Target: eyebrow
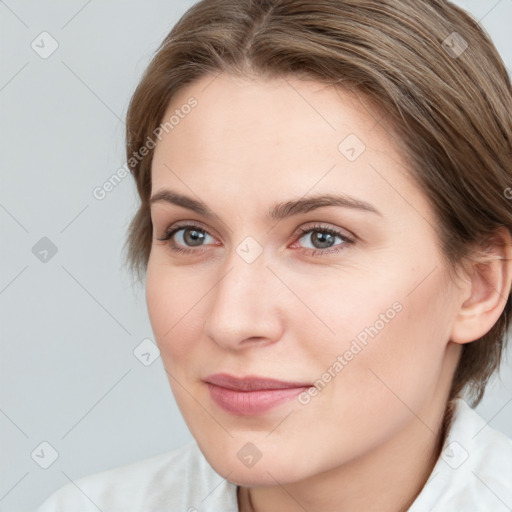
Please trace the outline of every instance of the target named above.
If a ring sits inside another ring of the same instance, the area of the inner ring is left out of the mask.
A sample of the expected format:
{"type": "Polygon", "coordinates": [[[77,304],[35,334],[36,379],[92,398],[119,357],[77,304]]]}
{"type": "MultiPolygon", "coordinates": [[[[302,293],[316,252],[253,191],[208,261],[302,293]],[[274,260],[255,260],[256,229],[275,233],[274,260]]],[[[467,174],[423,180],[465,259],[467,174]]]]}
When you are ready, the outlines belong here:
{"type": "MultiPolygon", "coordinates": [[[[382,216],[382,213],[371,204],[350,196],[342,194],[323,194],[275,204],[270,209],[267,214],[270,219],[275,220],[281,220],[288,217],[309,212],[320,207],[334,206],[341,207],[369,212],[382,216]]],[[[211,219],[219,219],[219,216],[212,211],[204,202],[178,193],[168,189],[164,189],[154,194],[150,200],[150,205],[159,202],[165,202],[186,208],[211,219]]]]}

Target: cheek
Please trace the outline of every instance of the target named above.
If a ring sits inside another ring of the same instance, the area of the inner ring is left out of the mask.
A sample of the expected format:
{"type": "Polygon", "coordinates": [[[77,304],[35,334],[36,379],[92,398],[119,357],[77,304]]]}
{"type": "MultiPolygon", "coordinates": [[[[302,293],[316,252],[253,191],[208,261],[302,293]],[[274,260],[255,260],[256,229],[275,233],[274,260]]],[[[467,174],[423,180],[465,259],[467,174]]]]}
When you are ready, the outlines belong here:
{"type": "Polygon", "coordinates": [[[167,280],[157,265],[149,261],[147,270],[146,285],[146,300],[147,308],[154,335],[158,341],[162,340],[167,330],[172,327],[172,318],[168,313],[174,311],[175,294],[166,293],[167,285],[167,280]]]}
{"type": "Polygon", "coordinates": [[[200,324],[197,320],[197,313],[200,308],[200,300],[206,291],[198,288],[198,280],[190,280],[190,276],[185,272],[180,272],[179,268],[149,260],[146,281],[146,302],[151,325],[164,362],[170,357],[175,358],[191,350],[189,342],[191,338],[200,339],[192,330],[200,328],[200,324]]]}
{"type": "MultiPolygon", "coordinates": [[[[431,262],[425,265],[386,269],[381,267],[373,273],[368,272],[363,282],[360,274],[346,275],[340,282],[344,286],[328,286],[309,295],[308,303],[313,311],[319,311],[324,327],[309,314],[296,318],[303,346],[307,348],[307,359],[315,369],[313,376],[327,381],[335,379],[343,389],[350,385],[351,391],[362,396],[369,392],[390,395],[395,391],[407,394],[407,388],[414,392],[419,387],[434,384],[440,370],[449,334],[453,312],[441,270],[434,272],[418,286],[422,276],[428,275],[431,270],[431,262]],[[312,329],[312,323],[316,328],[316,336],[312,329]]],[[[337,282],[333,279],[324,282],[337,282]]]]}
{"type": "Polygon", "coordinates": [[[408,278],[402,275],[400,282],[395,281],[392,286],[378,288],[373,292],[357,286],[347,287],[345,291],[354,293],[353,300],[342,299],[342,293],[330,295],[336,304],[322,310],[334,328],[336,336],[320,337],[320,343],[309,343],[307,356],[317,392],[314,396],[304,396],[300,412],[313,418],[329,418],[325,423],[316,423],[310,434],[323,439],[327,438],[336,439],[336,448],[332,448],[332,465],[336,464],[340,453],[350,457],[360,450],[376,446],[396,433],[414,417],[412,411],[419,412],[425,403],[434,396],[441,374],[450,319],[450,309],[438,274],[411,293],[411,282],[419,281],[415,272],[408,278]],[[350,446],[346,444],[346,439],[352,439],[350,446]],[[381,319],[382,314],[388,321],[381,319]]]}
{"type": "Polygon", "coordinates": [[[343,401],[343,388],[349,388],[355,397],[378,408],[383,405],[401,408],[404,404],[416,410],[428,394],[433,393],[439,380],[449,333],[450,318],[449,313],[450,309],[438,282],[433,276],[431,281],[409,294],[411,289],[405,280],[403,285],[396,285],[393,292],[383,293],[368,300],[365,314],[359,314],[352,310],[358,325],[357,329],[350,329],[350,334],[344,341],[343,353],[346,364],[343,370],[344,381],[340,380],[339,397],[343,401]]]}

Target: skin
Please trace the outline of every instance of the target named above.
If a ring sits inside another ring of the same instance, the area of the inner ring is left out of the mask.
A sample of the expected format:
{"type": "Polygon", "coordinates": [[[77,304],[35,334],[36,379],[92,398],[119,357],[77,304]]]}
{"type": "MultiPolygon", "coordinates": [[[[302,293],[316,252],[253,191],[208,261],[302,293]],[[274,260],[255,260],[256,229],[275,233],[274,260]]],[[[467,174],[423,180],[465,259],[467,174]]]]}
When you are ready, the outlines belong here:
{"type": "Polygon", "coordinates": [[[209,463],[221,475],[239,486],[240,511],[405,511],[426,483],[439,453],[440,431],[450,385],[463,344],[475,340],[489,330],[502,312],[511,282],[510,262],[499,260],[484,273],[453,280],[444,264],[433,228],[437,222],[423,193],[410,178],[408,165],[380,114],[361,103],[359,96],[315,82],[296,79],[237,78],[224,74],[205,77],[180,90],[168,107],[165,120],[193,95],[199,105],[156,144],[152,168],[152,195],[166,188],[202,201],[220,218],[212,218],[164,201],[154,202],[151,211],[154,238],[147,270],[146,297],[151,323],[176,401],[190,430],[209,463]],[[352,339],[398,302],[402,308],[306,406],[293,399],[259,416],[240,416],[223,411],[212,400],[203,378],[222,371],[239,377],[253,375],[314,384],[350,346],[352,339]],[[265,217],[272,204],[327,193],[343,193],[372,204],[382,215],[332,205],[276,221],[265,217]],[[168,227],[187,220],[207,232],[201,246],[190,245],[190,231],[182,230],[172,237],[176,246],[192,250],[186,254],[170,250],[171,241],[160,241],[168,227]],[[349,161],[337,148],[348,134],[356,134],[367,148],[355,161],[349,161]],[[249,264],[235,250],[248,235],[258,241],[263,252],[249,264]],[[236,454],[249,441],[263,454],[253,467],[245,467],[236,454]],[[325,226],[355,240],[350,244],[335,236],[327,246],[314,241],[325,226]],[[301,236],[296,230],[319,224],[321,228],[301,236]]]}

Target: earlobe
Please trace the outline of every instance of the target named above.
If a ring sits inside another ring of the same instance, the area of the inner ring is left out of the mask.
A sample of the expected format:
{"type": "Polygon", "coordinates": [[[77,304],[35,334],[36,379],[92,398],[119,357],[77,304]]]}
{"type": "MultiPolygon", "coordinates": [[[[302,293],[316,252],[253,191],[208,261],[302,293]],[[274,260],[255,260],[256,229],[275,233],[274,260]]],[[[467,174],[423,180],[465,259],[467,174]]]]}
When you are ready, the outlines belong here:
{"type": "Polygon", "coordinates": [[[450,339],[455,343],[463,344],[477,340],[486,334],[498,320],[504,309],[511,292],[512,280],[512,240],[510,232],[503,227],[497,230],[492,238],[492,243],[485,251],[480,261],[475,261],[471,275],[455,321],[453,325],[450,339]]]}

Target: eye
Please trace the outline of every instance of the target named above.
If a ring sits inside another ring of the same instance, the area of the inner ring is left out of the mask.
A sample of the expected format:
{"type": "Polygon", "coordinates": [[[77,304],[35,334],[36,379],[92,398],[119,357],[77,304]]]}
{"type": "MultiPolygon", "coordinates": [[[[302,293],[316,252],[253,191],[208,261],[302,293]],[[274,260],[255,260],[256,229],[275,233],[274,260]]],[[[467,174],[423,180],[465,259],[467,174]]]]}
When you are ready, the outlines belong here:
{"type": "Polygon", "coordinates": [[[163,236],[157,239],[160,241],[168,241],[171,250],[184,253],[193,252],[198,251],[193,247],[202,247],[209,237],[214,240],[212,236],[204,229],[197,225],[191,224],[174,226],[168,229],[163,236]]]}
{"type": "Polygon", "coordinates": [[[348,237],[339,231],[320,225],[315,225],[308,228],[300,228],[299,233],[300,237],[297,241],[304,241],[301,243],[310,243],[312,247],[306,247],[312,255],[322,254],[326,254],[343,250],[346,246],[354,243],[354,240],[348,237]],[[336,239],[340,240],[342,243],[335,244],[336,239]],[[333,250],[327,250],[333,248],[333,250]]]}
{"type": "MultiPolygon", "coordinates": [[[[333,253],[343,250],[349,245],[353,244],[354,240],[341,232],[325,226],[319,225],[315,225],[305,228],[299,228],[299,235],[298,242],[301,242],[301,246],[309,242],[311,246],[305,248],[310,255],[319,255],[333,253]],[[336,238],[341,242],[336,244],[336,238]]],[[[201,252],[204,246],[213,243],[218,246],[213,236],[209,234],[207,230],[196,224],[183,224],[170,226],[166,231],[163,236],[156,239],[168,243],[169,248],[174,252],[185,253],[201,252]]],[[[289,247],[295,248],[297,241],[289,247]]]]}

